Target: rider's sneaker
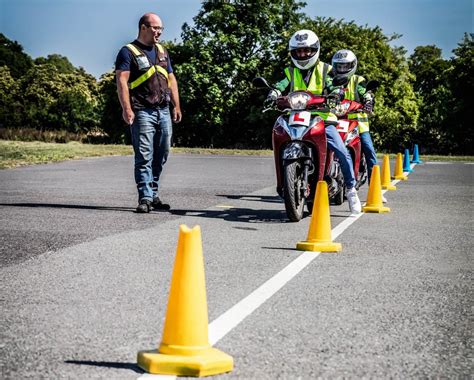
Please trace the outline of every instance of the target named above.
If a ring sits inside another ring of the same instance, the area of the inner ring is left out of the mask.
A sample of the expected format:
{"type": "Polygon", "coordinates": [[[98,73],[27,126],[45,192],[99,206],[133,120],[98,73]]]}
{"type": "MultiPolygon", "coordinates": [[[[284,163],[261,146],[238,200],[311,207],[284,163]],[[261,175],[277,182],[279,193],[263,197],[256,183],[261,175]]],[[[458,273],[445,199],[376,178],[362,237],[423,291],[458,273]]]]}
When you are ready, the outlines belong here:
{"type": "Polygon", "coordinates": [[[362,208],[361,209],[361,204],[356,190],[355,187],[353,187],[347,191],[346,195],[351,213],[357,214],[361,212],[362,208]]]}
{"type": "Polygon", "coordinates": [[[153,198],[153,201],[151,205],[155,210],[170,210],[170,205],[162,202],[158,196],[157,196],[153,198]]]}
{"type": "Polygon", "coordinates": [[[136,212],[139,213],[149,213],[151,208],[151,202],[148,200],[141,200],[139,204],[136,209],[136,212]]]}

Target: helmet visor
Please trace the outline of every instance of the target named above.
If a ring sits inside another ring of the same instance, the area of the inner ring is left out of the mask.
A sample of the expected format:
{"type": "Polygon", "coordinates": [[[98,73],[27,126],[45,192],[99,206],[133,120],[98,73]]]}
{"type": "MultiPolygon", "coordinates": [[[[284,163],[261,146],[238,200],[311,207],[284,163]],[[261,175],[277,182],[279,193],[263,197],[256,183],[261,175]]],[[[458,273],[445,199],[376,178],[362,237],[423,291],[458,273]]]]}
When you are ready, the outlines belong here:
{"type": "Polygon", "coordinates": [[[347,63],[337,63],[333,66],[335,66],[336,73],[340,74],[344,74],[350,71],[353,67],[353,63],[349,62],[345,62],[347,63]]]}

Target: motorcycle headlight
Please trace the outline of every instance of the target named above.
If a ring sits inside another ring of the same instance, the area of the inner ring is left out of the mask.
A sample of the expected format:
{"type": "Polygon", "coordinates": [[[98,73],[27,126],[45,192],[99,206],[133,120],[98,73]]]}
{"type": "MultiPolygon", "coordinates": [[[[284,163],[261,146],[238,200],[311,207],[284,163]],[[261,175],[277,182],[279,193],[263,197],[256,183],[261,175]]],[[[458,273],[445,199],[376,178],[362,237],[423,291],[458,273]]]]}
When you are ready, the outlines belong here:
{"type": "Polygon", "coordinates": [[[302,92],[297,92],[295,93],[289,94],[288,99],[291,109],[296,110],[302,110],[306,109],[307,102],[312,98],[309,94],[302,92]]]}
{"type": "Polygon", "coordinates": [[[347,113],[350,106],[350,103],[342,103],[344,104],[340,104],[336,105],[334,109],[332,110],[335,115],[340,117],[341,116],[345,115],[347,113]]]}

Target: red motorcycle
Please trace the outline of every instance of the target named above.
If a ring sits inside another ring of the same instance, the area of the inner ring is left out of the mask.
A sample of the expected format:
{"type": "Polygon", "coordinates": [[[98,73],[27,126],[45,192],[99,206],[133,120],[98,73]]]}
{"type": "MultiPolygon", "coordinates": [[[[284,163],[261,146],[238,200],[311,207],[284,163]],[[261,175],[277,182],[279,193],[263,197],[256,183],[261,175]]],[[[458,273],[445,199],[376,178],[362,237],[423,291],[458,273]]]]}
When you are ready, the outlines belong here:
{"type": "MultiPolygon", "coordinates": [[[[290,221],[296,222],[302,219],[305,203],[310,214],[312,210],[317,181],[323,180],[327,182],[330,201],[334,204],[339,205],[343,203],[345,192],[344,180],[338,159],[333,152],[327,149],[325,126],[331,124],[337,127],[353,159],[355,177],[359,180],[359,173],[361,154],[361,145],[356,123],[341,120],[343,126],[339,126],[339,121],[324,121],[320,114],[332,111],[331,103],[336,104],[335,99],[328,96],[314,95],[306,91],[296,91],[284,96],[279,96],[274,103],[265,108],[263,112],[276,108],[283,113],[277,119],[273,127],[272,140],[277,180],[277,192],[284,199],[286,212],[290,221]]],[[[253,80],[254,87],[270,87],[264,78],[258,77],[253,80]]]]}

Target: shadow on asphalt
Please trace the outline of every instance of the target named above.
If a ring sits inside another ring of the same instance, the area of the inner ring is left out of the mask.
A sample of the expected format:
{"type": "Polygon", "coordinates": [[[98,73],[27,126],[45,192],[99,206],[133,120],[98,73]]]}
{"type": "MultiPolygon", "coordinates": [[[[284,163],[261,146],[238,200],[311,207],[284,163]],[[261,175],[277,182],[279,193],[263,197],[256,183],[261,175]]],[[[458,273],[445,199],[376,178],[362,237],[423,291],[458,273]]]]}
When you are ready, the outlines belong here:
{"type": "Polygon", "coordinates": [[[91,361],[70,360],[66,360],[65,362],[66,364],[85,365],[91,366],[111,368],[120,369],[124,369],[133,370],[134,372],[142,374],[144,371],[138,367],[139,366],[135,363],[129,363],[113,362],[91,361]]]}
{"type": "Polygon", "coordinates": [[[242,199],[250,201],[266,202],[273,203],[281,203],[284,201],[278,196],[269,196],[247,195],[233,195],[217,194],[216,196],[220,197],[224,197],[228,199],[242,199]]]}
{"type": "Polygon", "coordinates": [[[124,207],[97,206],[81,205],[61,204],[39,203],[0,203],[0,206],[14,207],[35,208],[54,208],[77,209],[95,210],[106,211],[111,211],[134,212],[136,208],[124,207]]]}
{"type": "Polygon", "coordinates": [[[257,223],[288,223],[285,211],[283,210],[258,210],[246,208],[227,208],[229,209],[217,210],[189,210],[171,209],[169,213],[180,216],[191,216],[209,218],[216,218],[232,222],[257,223]]]}

